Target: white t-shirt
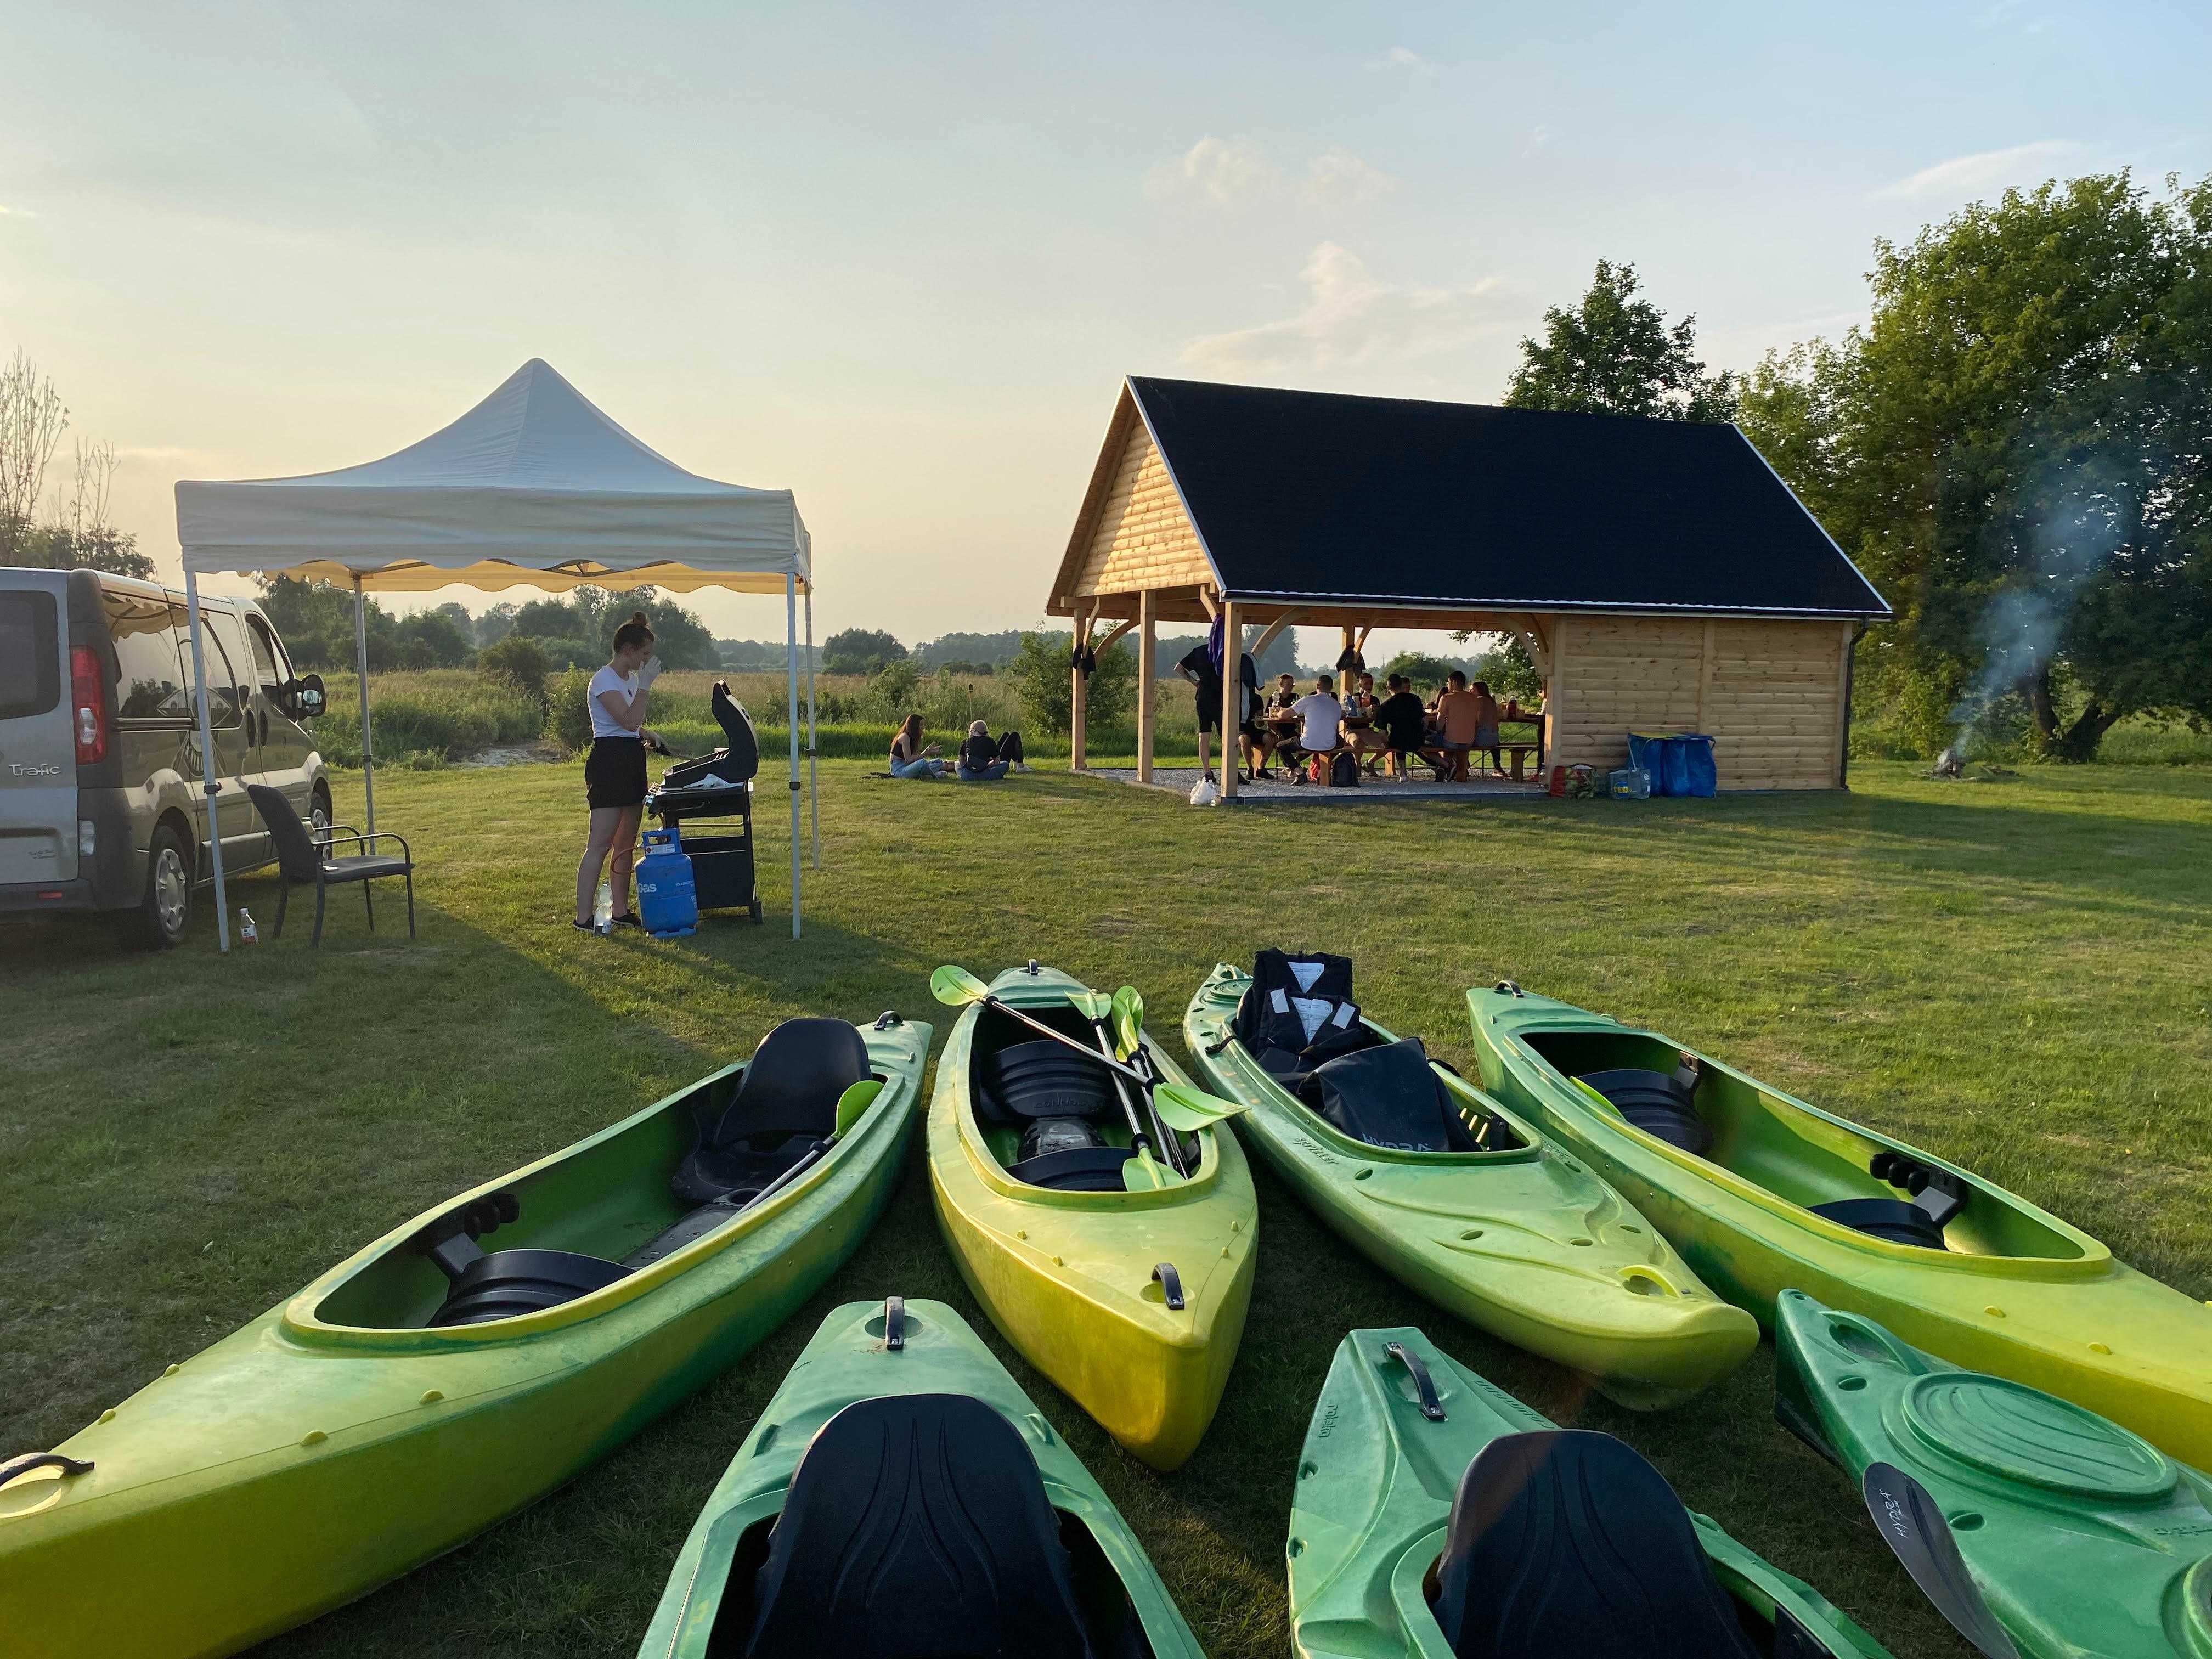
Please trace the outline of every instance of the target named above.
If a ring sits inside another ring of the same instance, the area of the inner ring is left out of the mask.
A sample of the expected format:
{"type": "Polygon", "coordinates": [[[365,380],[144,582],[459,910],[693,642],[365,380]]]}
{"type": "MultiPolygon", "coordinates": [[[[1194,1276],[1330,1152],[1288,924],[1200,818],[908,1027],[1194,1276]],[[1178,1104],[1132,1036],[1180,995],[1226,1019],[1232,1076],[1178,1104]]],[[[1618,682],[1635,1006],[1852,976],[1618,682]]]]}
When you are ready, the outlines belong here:
{"type": "Polygon", "coordinates": [[[642,691],[636,675],[621,676],[610,665],[602,665],[588,683],[587,696],[593,737],[637,738],[637,733],[621,726],[611,718],[600,700],[602,692],[615,692],[628,704],[633,704],[642,691]]]}
{"type": "Polygon", "coordinates": [[[1334,695],[1317,692],[1305,696],[1292,706],[1291,712],[1300,716],[1303,722],[1300,746],[1310,750],[1328,750],[1338,747],[1339,727],[1343,716],[1341,702],[1334,695]]]}

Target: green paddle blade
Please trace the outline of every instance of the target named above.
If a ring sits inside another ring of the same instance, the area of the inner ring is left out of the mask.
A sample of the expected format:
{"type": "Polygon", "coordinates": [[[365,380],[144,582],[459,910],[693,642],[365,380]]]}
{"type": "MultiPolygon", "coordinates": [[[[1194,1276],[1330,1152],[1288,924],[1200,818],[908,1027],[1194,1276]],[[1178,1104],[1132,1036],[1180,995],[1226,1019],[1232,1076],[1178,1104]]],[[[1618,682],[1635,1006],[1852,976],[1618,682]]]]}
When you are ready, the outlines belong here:
{"type": "Polygon", "coordinates": [[[840,1138],[858,1121],[884,1086],[880,1079],[870,1078],[854,1083],[842,1094],[836,1104],[835,1117],[835,1135],[840,1138]]]}
{"type": "Polygon", "coordinates": [[[1110,1008],[1110,1002],[1104,994],[1087,988],[1073,990],[1067,994],[1072,1005],[1087,1018],[1095,1022],[1106,1018],[1110,1008]]]}
{"type": "Polygon", "coordinates": [[[1180,1133],[1193,1133],[1247,1109],[1243,1103],[1226,1100],[1185,1085],[1165,1082],[1156,1085],[1152,1093],[1153,1104],[1164,1125],[1180,1133]]]}
{"type": "Polygon", "coordinates": [[[1163,1189],[1176,1180],[1153,1160],[1149,1150],[1142,1150],[1122,1164],[1122,1177],[1126,1191],[1136,1192],[1163,1189]]]}
{"type": "Polygon", "coordinates": [[[988,988],[982,981],[957,964],[947,963],[933,971],[929,981],[932,996],[942,1005],[957,1006],[983,1001],[989,994],[988,988]]]}
{"type": "Polygon", "coordinates": [[[1116,1058],[1127,1060],[1138,1053],[1145,1010],[1142,998],[1133,987],[1124,985],[1114,993],[1110,1010],[1111,1023],[1115,1039],[1116,1058]]]}

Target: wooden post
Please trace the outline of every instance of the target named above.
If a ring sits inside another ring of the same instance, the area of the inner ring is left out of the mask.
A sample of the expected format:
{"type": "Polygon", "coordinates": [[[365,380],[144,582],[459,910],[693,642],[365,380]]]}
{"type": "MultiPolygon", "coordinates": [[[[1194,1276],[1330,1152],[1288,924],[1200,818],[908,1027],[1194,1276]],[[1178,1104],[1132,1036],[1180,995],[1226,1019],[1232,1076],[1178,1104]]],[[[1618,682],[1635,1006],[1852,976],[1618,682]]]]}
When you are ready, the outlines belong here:
{"type": "Polygon", "coordinates": [[[1706,733],[1711,688],[1713,677],[1716,653],[1717,623],[1709,617],[1704,622],[1698,681],[1696,700],[1696,729],[1700,733],[1706,733]]]}
{"type": "Polygon", "coordinates": [[[1139,615],[1137,781],[1148,784],[1152,781],[1157,693],[1156,626],[1157,605],[1154,592],[1149,588],[1139,592],[1139,615]]]}
{"type": "Polygon", "coordinates": [[[1567,672],[1569,660],[1568,635],[1572,619],[1561,614],[1553,620],[1550,648],[1551,671],[1546,694],[1546,753],[1547,763],[1556,767],[1568,763],[1565,750],[1566,732],[1567,672]]]}
{"type": "Polygon", "coordinates": [[[1079,656],[1085,645],[1089,630],[1088,616],[1080,603],[1076,605],[1072,630],[1073,649],[1071,672],[1071,771],[1085,770],[1085,762],[1086,681],[1079,656]]]}
{"type": "Polygon", "coordinates": [[[1846,786],[1847,746],[1850,710],[1851,672],[1857,623],[1847,621],[1841,625],[1832,773],[1836,787],[1841,788],[1846,786]]]}
{"type": "Polygon", "coordinates": [[[1242,635],[1236,604],[1224,598],[1220,606],[1224,642],[1221,729],[1218,734],[1220,750],[1219,790],[1224,799],[1233,799],[1237,792],[1238,758],[1236,747],[1240,741],[1242,635]]]}

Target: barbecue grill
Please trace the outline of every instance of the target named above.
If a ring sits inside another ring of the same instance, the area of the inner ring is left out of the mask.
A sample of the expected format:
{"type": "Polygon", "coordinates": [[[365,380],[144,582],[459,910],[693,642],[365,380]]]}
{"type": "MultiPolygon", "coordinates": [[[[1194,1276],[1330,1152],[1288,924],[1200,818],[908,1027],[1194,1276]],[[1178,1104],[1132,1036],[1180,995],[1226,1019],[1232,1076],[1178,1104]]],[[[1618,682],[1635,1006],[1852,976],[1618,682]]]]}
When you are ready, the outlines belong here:
{"type": "Polygon", "coordinates": [[[691,862],[699,909],[744,908],[759,923],[764,913],[757,889],[753,850],[752,784],[760,761],[757,738],[749,715],[730,693],[726,681],[714,685],[710,707],[725,736],[725,744],[706,757],[678,757],[645,799],[646,811],[673,830],[691,862]],[[735,824],[713,835],[686,835],[678,826],[685,819],[735,819],[735,824]]]}

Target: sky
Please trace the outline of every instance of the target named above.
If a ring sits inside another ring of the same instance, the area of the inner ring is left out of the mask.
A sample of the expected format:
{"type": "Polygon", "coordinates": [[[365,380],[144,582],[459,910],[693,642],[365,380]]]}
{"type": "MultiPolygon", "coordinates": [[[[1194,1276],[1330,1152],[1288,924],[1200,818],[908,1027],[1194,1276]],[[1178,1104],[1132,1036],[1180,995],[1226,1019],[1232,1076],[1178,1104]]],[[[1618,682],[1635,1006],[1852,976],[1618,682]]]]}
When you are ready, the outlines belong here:
{"type": "MultiPolygon", "coordinates": [[[[1176,375],[1384,395],[1494,402],[1547,305],[1572,302],[1600,258],[1634,262],[1656,303],[1696,317],[1702,356],[1723,368],[1864,319],[1870,250],[2010,185],[2127,167],[2145,180],[2212,173],[2212,6],[2022,0],[1856,3],[1147,6],[384,4],[133,6],[0,0],[9,113],[0,124],[0,356],[21,346],[58,385],[76,434],[118,446],[116,519],[175,574],[174,480],[315,472],[384,455],[450,422],[536,355],[648,444],[696,473],[796,492],[817,545],[817,631],[884,627],[907,641],[1036,622],[1125,374],[1176,375]]],[[[781,601],[707,594],[689,600],[723,636],[780,636],[781,601]]]]}

